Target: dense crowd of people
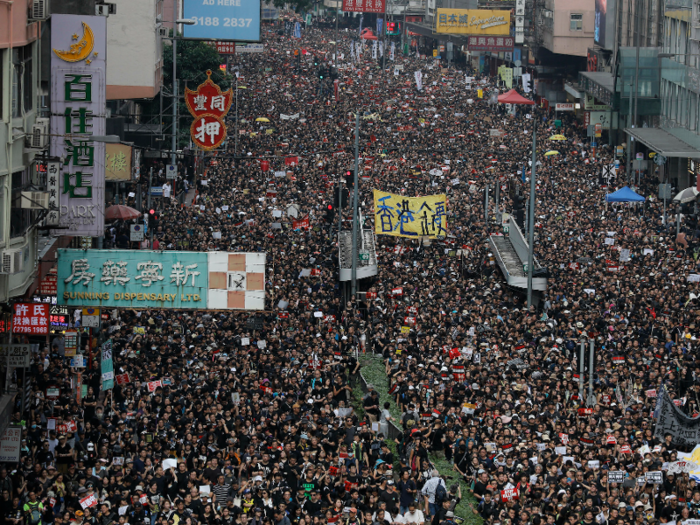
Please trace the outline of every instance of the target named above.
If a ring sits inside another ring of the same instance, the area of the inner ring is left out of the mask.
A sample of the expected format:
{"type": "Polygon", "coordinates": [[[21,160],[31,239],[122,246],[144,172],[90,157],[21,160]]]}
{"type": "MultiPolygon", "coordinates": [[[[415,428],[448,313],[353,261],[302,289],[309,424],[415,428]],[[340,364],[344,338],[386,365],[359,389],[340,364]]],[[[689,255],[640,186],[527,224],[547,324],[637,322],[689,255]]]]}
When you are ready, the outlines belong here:
{"type": "Polygon", "coordinates": [[[339,44],[339,92],[321,95],[313,60],[331,61],[333,34],[308,27],[298,40],[269,31],[262,54],[234,57],[239,85],[239,123],[229,116],[229,154],[216,156],[195,183],[196,195],[187,205],[167,200],[154,234],[160,250],[266,252],[266,309],[252,325],[248,314],[181,310],[115,311],[102,326],[97,342],[113,340],[116,375],[127,373],[132,380],[103,393],[97,359],[83,376],[88,395],[76,402],[61,336],[33,359],[31,404],[12,421],[23,424],[22,461],[0,470],[0,507],[5,524],[322,525],[446,524],[484,521],[494,525],[639,525],[700,519],[700,490],[689,472],[671,473],[665,467],[680,458],[670,436],[655,436],[654,393],[662,383],[688,416],[698,413],[697,286],[686,278],[697,271],[697,229],[688,215],[677,238],[672,216],[664,225],[653,172],[644,173],[637,191],[648,198],[643,205],[604,205],[604,195],[625,184],[623,172],[602,181],[600,168],[613,162],[613,150],[604,146],[593,153],[584,125],[572,118],[555,128],[554,115],[534,105],[511,114],[488,102],[498,87],[495,78],[437,66],[433,61],[396,54],[382,74],[368,44],[360,58],[350,56],[351,32],[343,32],[339,44]],[[343,296],[338,280],[337,223],[324,219],[335,188],[353,164],[355,116],[361,113],[359,199],[367,227],[372,228],[372,188],[408,196],[447,193],[447,239],[420,240],[377,236],[378,276],[372,280],[373,299],[343,296]],[[507,287],[487,244],[489,233],[500,231],[495,212],[512,210],[514,193],[527,194],[533,125],[538,125],[536,255],[549,272],[548,288],[536,307],[527,308],[522,291],[507,287]],[[382,355],[390,388],[357,396],[368,354],[382,355]],[[593,404],[579,394],[579,347],[582,337],[594,342],[593,404]],[[484,216],[484,187],[501,185],[499,211],[491,200],[488,221],[484,216]],[[309,218],[309,228],[294,228],[290,205],[309,218]],[[47,400],[46,387],[61,386],[59,400],[47,400]],[[650,483],[645,474],[662,470],[661,484],[650,483]],[[416,319],[408,334],[402,328],[407,315],[416,319]],[[623,481],[609,481],[612,471],[625,473],[623,481]],[[423,89],[417,91],[414,77],[421,70],[423,89]],[[555,132],[567,140],[548,142],[555,132]]]}

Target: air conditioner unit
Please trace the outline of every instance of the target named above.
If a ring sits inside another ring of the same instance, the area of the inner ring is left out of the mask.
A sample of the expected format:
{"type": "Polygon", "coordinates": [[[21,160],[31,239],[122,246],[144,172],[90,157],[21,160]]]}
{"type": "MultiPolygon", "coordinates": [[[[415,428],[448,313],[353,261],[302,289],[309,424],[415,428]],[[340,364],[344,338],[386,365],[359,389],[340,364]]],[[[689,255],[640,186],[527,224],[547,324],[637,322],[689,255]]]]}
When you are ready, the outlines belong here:
{"type": "Polygon", "coordinates": [[[23,249],[10,249],[0,252],[1,258],[0,274],[15,274],[23,271],[23,249]]]}
{"type": "Polygon", "coordinates": [[[95,4],[95,12],[96,16],[108,16],[111,14],[116,14],[116,4],[112,3],[106,3],[102,4],[95,4]]]}
{"type": "Polygon", "coordinates": [[[21,209],[29,209],[48,210],[49,206],[49,192],[33,191],[23,191],[21,194],[21,209]]]}
{"type": "Polygon", "coordinates": [[[33,0],[30,5],[29,21],[44,21],[48,19],[49,15],[49,9],[48,0],[33,0]]]}
{"type": "Polygon", "coordinates": [[[169,28],[167,27],[160,27],[158,28],[159,36],[162,37],[168,37],[169,35],[169,28]]]}
{"type": "Polygon", "coordinates": [[[49,133],[49,118],[37,118],[32,128],[31,132],[27,137],[27,147],[33,149],[44,149],[48,145],[49,133]]]}

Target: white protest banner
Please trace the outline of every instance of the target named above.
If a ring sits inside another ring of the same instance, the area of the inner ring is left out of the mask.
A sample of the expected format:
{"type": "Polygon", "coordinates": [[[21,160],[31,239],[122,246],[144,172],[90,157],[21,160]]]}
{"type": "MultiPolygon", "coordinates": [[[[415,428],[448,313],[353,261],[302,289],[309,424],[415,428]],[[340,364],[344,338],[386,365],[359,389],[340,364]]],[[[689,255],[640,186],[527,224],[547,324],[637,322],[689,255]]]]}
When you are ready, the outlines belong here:
{"type": "Polygon", "coordinates": [[[625,472],[623,471],[609,471],[608,474],[608,482],[611,483],[623,483],[625,478],[625,472]]]}
{"type": "Polygon", "coordinates": [[[660,471],[649,471],[651,472],[646,472],[646,481],[651,484],[658,485],[662,484],[663,482],[663,473],[660,471]]]}

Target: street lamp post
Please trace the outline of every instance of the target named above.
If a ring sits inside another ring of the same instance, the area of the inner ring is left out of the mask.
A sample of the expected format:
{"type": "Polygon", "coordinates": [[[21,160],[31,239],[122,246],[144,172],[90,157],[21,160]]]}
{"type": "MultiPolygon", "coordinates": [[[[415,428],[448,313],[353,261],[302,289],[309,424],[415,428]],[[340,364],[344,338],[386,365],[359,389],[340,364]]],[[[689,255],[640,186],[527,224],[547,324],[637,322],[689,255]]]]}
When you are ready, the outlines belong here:
{"type": "MultiPolygon", "coordinates": [[[[178,103],[177,63],[177,25],[194,25],[197,21],[189,19],[178,19],[177,12],[178,2],[173,2],[173,27],[172,44],[173,62],[172,67],[173,87],[172,124],[171,157],[171,165],[177,166],[177,126],[178,111],[177,107],[178,103]]],[[[175,179],[173,183],[173,194],[175,191],[175,179]]]]}

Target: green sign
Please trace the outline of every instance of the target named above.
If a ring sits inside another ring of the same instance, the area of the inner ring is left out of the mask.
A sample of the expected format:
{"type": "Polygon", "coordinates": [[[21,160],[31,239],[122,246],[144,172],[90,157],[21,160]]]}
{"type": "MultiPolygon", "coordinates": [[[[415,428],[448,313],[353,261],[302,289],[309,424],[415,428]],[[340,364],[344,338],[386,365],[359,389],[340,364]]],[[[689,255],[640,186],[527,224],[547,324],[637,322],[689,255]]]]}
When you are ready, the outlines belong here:
{"type": "Polygon", "coordinates": [[[362,261],[369,261],[369,253],[367,252],[360,252],[359,255],[359,260],[362,261]]]}

